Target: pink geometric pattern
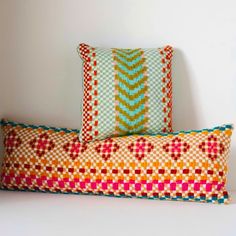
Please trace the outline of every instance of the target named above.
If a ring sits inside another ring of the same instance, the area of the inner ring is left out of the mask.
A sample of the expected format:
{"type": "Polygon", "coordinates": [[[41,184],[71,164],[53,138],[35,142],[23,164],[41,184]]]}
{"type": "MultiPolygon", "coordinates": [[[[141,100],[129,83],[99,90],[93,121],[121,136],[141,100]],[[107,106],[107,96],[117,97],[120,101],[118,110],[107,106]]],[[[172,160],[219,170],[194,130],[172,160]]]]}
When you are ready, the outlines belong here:
{"type": "Polygon", "coordinates": [[[4,140],[4,144],[5,148],[7,154],[9,155],[13,152],[15,148],[19,147],[22,142],[20,138],[19,138],[14,130],[13,130],[9,132],[6,136],[4,140]]]}
{"type": "Polygon", "coordinates": [[[217,137],[216,137],[213,135],[212,135],[207,138],[207,141],[203,141],[199,146],[199,148],[202,152],[207,154],[208,158],[212,159],[210,160],[214,160],[216,159],[218,155],[222,155],[225,150],[225,148],[223,144],[221,142],[217,141],[217,137]]]}
{"type": "Polygon", "coordinates": [[[153,150],[154,146],[154,145],[147,141],[145,138],[141,137],[142,138],[138,138],[135,142],[131,143],[128,145],[128,149],[131,153],[135,153],[135,157],[140,161],[145,157],[145,153],[149,153],[153,150]]]}
{"type": "Polygon", "coordinates": [[[87,145],[85,143],[81,143],[79,142],[79,138],[78,137],[74,138],[71,142],[66,143],[63,147],[64,150],[69,154],[72,159],[73,160],[74,160],[82,153],[87,149],[87,145]]]}
{"type": "Polygon", "coordinates": [[[30,147],[36,152],[37,156],[41,157],[47,152],[52,150],[55,146],[54,142],[53,141],[49,139],[49,137],[47,133],[43,133],[38,137],[35,138],[29,142],[30,147]]]}
{"type": "Polygon", "coordinates": [[[82,180],[78,181],[77,179],[64,179],[60,180],[49,177],[39,178],[36,179],[31,177],[22,176],[11,174],[13,175],[6,175],[2,174],[6,184],[12,184],[16,179],[19,185],[22,182],[26,182],[30,186],[35,184],[36,181],[39,187],[44,186],[51,188],[53,187],[58,188],[64,188],[68,183],[72,190],[78,188],[83,189],[90,188],[94,190],[100,189],[104,190],[111,189],[115,191],[119,188],[122,188],[127,191],[131,189],[135,189],[137,191],[143,190],[150,191],[155,188],[159,191],[163,191],[165,189],[169,189],[174,192],[176,189],[180,189],[182,192],[186,192],[190,189],[197,191],[201,190],[207,193],[211,192],[213,189],[219,191],[220,191],[224,188],[225,182],[211,181],[205,182],[207,181],[188,181],[184,182],[180,181],[170,181],[164,182],[158,181],[142,182],[142,183],[134,181],[118,181],[120,182],[112,181],[106,181],[102,182],[97,180],[82,180]]]}
{"type": "Polygon", "coordinates": [[[78,130],[72,130],[46,127],[5,122],[3,128],[5,151],[0,179],[1,188],[15,190],[30,190],[72,193],[84,193],[103,194],[111,196],[129,196],[159,199],[220,203],[229,203],[229,197],[225,185],[227,178],[227,162],[232,132],[232,125],[227,125],[213,129],[176,133],[152,135],[132,135],[81,144],[78,139],[78,130]],[[12,151],[12,147],[17,147],[12,151]]]}
{"type": "Polygon", "coordinates": [[[185,153],[190,149],[190,145],[187,143],[182,141],[180,138],[176,137],[172,140],[172,141],[163,145],[163,148],[165,152],[170,153],[171,157],[176,161],[177,160],[181,157],[181,153],[185,153]]]}
{"type": "Polygon", "coordinates": [[[105,161],[109,159],[110,158],[112,153],[116,153],[120,147],[119,146],[117,143],[115,143],[113,139],[106,139],[105,141],[100,144],[95,147],[95,149],[97,152],[97,153],[101,154],[102,157],[105,161]]]}

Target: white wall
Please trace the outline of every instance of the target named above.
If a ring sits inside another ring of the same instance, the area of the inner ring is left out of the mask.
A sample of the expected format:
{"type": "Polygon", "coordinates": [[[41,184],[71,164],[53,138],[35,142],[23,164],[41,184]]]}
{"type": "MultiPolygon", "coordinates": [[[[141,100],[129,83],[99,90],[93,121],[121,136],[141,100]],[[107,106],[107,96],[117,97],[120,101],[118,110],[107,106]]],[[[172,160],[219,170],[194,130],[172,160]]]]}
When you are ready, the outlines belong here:
{"type": "MultiPolygon", "coordinates": [[[[177,0],[83,0],[0,0],[0,41],[0,80],[0,115],[17,121],[57,126],[77,128],[80,124],[81,74],[81,62],[76,52],[76,48],[79,42],[85,42],[96,46],[111,47],[155,47],[170,44],[176,48],[173,70],[174,88],[174,130],[203,128],[225,123],[236,123],[236,27],[235,0],[177,0]]],[[[236,135],[234,135],[230,160],[230,169],[228,185],[232,189],[236,189],[236,135]]]]}

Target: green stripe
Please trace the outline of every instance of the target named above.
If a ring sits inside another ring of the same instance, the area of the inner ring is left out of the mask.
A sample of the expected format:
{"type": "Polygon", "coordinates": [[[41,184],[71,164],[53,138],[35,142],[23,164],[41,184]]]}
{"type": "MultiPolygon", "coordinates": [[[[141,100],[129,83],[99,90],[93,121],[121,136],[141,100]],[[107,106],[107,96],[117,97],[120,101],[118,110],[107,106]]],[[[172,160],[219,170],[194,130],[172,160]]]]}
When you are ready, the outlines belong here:
{"type": "Polygon", "coordinates": [[[115,79],[117,83],[115,87],[117,94],[115,97],[118,104],[122,103],[123,106],[125,106],[126,110],[122,112],[122,106],[118,106],[119,109],[116,108],[117,113],[116,118],[116,130],[119,134],[121,126],[126,130],[126,133],[134,133],[134,130],[140,129],[140,133],[141,132],[145,133],[146,129],[146,125],[148,122],[148,118],[144,118],[148,110],[146,107],[148,97],[145,97],[145,93],[147,92],[148,88],[146,84],[148,78],[145,75],[147,69],[144,65],[146,60],[142,57],[143,53],[142,50],[135,50],[135,54],[132,53],[132,50],[122,50],[122,54],[119,50],[116,49],[112,51],[114,56],[113,58],[116,63],[114,67],[116,72],[115,79]],[[139,108],[140,111],[133,117],[132,113],[139,108]],[[126,56],[126,53],[131,55],[133,56],[126,56]],[[132,117],[132,121],[128,118],[132,117]]]}

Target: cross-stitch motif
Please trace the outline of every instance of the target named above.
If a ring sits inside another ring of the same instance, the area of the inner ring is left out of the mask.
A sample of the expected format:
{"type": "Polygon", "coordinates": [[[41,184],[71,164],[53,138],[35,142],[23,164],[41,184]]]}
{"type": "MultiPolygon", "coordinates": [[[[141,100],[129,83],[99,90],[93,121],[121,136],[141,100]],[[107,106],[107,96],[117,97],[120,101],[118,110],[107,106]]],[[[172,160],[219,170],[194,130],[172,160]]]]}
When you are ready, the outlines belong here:
{"type": "Polygon", "coordinates": [[[79,44],[78,51],[83,61],[83,73],[84,77],[83,86],[84,90],[82,120],[82,127],[79,137],[81,142],[87,142],[128,134],[167,132],[172,131],[172,91],[171,68],[171,62],[173,50],[170,46],[154,49],[111,49],[95,48],[85,44],[79,44]]]}
{"type": "Polygon", "coordinates": [[[80,143],[78,137],[77,137],[73,139],[72,140],[71,142],[67,142],[63,147],[63,148],[69,155],[73,160],[77,158],[79,155],[80,154],[84,152],[87,148],[87,145],[83,143],[80,143]]]}
{"type": "Polygon", "coordinates": [[[14,150],[15,149],[20,146],[21,142],[21,139],[19,138],[14,130],[12,130],[12,131],[8,133],[5,137],[4,142],[5,149],[7,154],[10,155],[14,150]]]}
{"type": "Polygon", "coordinates": [[[176,160],[181,157],[182,152],[183,153],[185,153],[189,150],[190,146],[188,143],[182,141],[180,138],[176,137],[177,138],[172,139],[170,143],[165,143],[167,144],[163,145],[163,149],[168,153],[170,153],[171,157],[175,160],[176,160]]]}
{"type": "Polygon", "coordinates": [[[142,160],[145,156],[146,153],[150,153],[153,149],[154,147],[152,143],[148,142],[146,138],[140,137],[142,138],[138,138],[135,142],[133,142],[130,144],[128,146],[129,151],[135,154],[135,156],[138,160],[142,160]]]}
{"type": "Polygon", "coordinates": [[[55,146],[55,143],[50,139],[48,134],[46,133],[42,133],[44,134],[41,134],[37,137],[36,137],[29,142],[30,147],[34,150],[39,157],[43,156],[47,151],[51,151],[55,146]]]}
{"type": "Polygon", "coordinates": [[[214,160],[218,157],[216,156],[222,155],[225,150],[224,145],[220,142],[218,141],[216,136],[212,135],[208,137],[206,141],[204,141],[199,145],[199,149],[203,152],[207,154],[207,155],[210,159],[214,160]]]}
{"type": "Polygon", "coordinates": [[[116,153],[120,147],[119,146],[114,140],[110,138],[110,139],[103,140],[105,141],[101,143],[96,146],[95,149],[97,152],[98,153],[102,155],[100,156],[102,156],[104,160],[108,160],[111,156],[112,153],[116,153]]]}
{"type": "Polygon", "coordinates": [[[142,197],[156,199],[161,199],[223,203],[229,203],[228,193],[225,187],[226,183],[227,165],[232,128],[229,124],[211,129],[172,133],[160,133],[156,135],[135,135],[119,137],[83,144],[78,142],[78,130],[74,130],[19,124],[12,122],[3,121],[2,125],[4,137],[5,154],[2,167],[1,182],[2,188],[10,189],[72,193],[87,193],[109,195],[115,196],[142,197]]]}

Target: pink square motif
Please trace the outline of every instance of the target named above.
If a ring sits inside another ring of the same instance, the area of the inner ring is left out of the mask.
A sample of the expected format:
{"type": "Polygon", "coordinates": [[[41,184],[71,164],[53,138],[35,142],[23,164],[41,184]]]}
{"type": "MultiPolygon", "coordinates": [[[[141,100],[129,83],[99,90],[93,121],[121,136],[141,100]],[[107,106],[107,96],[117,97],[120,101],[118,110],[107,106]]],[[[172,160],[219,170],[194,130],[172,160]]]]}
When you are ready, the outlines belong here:
{"type": "Polygon", "coordinates": [[[175,191],[176,189],[176,183],[171,183],[170,185],[170,189],[171,191],[175,191]]]}
{"type": "Polygon", "coordinates": [[[102,183],[102,189],[106,190],[107,188],[107,183],[102,183]]]}
{"type": "Polygon", "coordinates": [[[220,191],[222,189],[223,185],[222,184],[218,184],[217,186],[217,190],[220,191]]]}
{"type": "Polygon", "coordinates": [[[21,184],[21,178],[20,177],[16,177],[15,180],[16,180],[16,184],[21,184]]]}
{"type": "Polygon", "coordinates": [[[129,183],[124,183],[124,190],[129,190],[129,183]]]}
{"type": "Polygon", "coordinates": [[[42,180],[40,178],[36,180],[38,186],[41,186],[42,184],[42,180]]]}
{"type": "Polygon", "coordinates": [[[71,188],[75,188],[75,182],[71,181],[70,180],[70,184],[69,182],[71,188]]]}
{"type": "Polygon", "coordinates": [[[188,189],[188,183],[183,183],[182,186],[182,191],[187,191],[188,189]]]}
{"type": "Polygon", "coordinates": [[[212,184],[206,184],[206,191],[208,192],[212,191],[212,184]]]}
{"type": "Polygon", "coordinates": [[[82,189],[86,187],[85,184],[85,182],[80,182],[80,188],[82,188],[82,189]]]}
{"type": "Polygon", "coordinates": [[[152,189],[152,183],[147,183],[146,186],[147,191],[151,191],[152,189]]]}
{"type": "Polygon", "coordinates": [[[91,188],[94,189],[98,188],[97,187],[97,186],[96,182],[92,182],[91,184],[91,188]]]}
{"type": "Polygon", "coordinates": [[[64,186],[64,181],[59,181],[59,186],[60,188],[64,188],[65,184],[64,186]]]}
{"type": "Polygon", "coordinates": [[[136,191],[140,191],[141,189],[141,184],[137,183],[135,185],[135,189],[136,191]]]}
{"type": "Polygon", "coordinates": [[[164,183],[158,183],[158,190],[160,191],[164,190],[164,183]]]}
{"type": "Polygon", "coordinates": [[[52,180],[48,180],[47,183],[48,187],[53,187],[53,181],[52,180]]]}
{"type": "Polygon", "coordinates": [[[194,186],[194,191],[199,191],[200,189],[200,184],[199,183],[195,183],[194,186]]]}
{"type": "Polygon", "coordinates": [[[114,190],[118,190],[118,183],[113,183],[113,188],[114,190]]]}

